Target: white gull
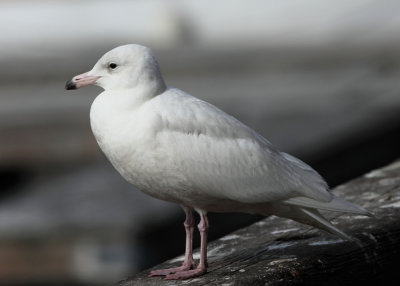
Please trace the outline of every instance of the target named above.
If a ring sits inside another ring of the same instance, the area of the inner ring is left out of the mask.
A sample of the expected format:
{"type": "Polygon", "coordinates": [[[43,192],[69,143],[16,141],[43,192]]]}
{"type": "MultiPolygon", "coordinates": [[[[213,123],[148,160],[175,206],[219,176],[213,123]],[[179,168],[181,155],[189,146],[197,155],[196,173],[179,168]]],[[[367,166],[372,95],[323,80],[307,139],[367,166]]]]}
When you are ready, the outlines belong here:
{"type": "Polygon", "coordinates": [[[115,48],[104,55],[89,72],[76,76],[66,84],[66,89],[76,89],[92,83],[105,89],[93,102],[90,113],[91,127],[99,146],[113,165],[125,179],[142,191],[156,198],[176,203],[182,206],[186,214],[184,225],[186,230],[186,248],[184,261],[181,267],[151,271],[150,276],[166,275],[166,279],[187,279],[207,273],[207,236],[209,225],[206,212],[240,212],[281,216],[322,229],[346,239],[350,238],[330,223],[319,213],[318,209],[366,215],[367,210],[332,195],[325,181],[315,170],[295,157],[279,151],[266,139],[236,119],[212,105],[175,88],[166,86],[156,59],[150,49],[143,46],[131,44],[115,48]],[[201,236],[200,259],[198,266],[194,268],[192,245],[194,225],[193,209],[200,214],[199,232],[201,236]]]}

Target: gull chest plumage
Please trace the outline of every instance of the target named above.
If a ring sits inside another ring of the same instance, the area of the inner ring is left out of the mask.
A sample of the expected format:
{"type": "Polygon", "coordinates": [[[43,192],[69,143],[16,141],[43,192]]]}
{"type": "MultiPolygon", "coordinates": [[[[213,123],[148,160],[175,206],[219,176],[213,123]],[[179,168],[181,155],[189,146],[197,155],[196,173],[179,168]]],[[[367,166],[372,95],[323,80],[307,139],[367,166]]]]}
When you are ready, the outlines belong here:
{"type": "Polygon", "coordinates": [[[163,125],[160,116],[150,107],[154,104],[151,98],[142,99],[140,96],[135,96],[136,90],[132,89],[120,90],[110,95],[109,92],[104,92],[97,97],[91,106],[90,117],[90,121],[93,133],[100,147],[109,160],[122,176],[136,187],[141,190],[157,198],[173,202],[178,202],[174,197],[174,193],[178,192],[179,186],[183,184],[182,179],[177,178],[177,173],[173,168],[167,150],[163,149],[159,142],[158,135],[163,125]],[[176,186],[172,190],[169,185],[176,186]]]}
{"type": "Polygon", "coordinates": [[[324,210],[367,215],[367,210],[334,196],[321,176],[309,166],[295,157],[277,150],[271,143],[241,122],[212,105],[175,88],[166,87],[157,62],[150,49],[137,45],[126,45],[114,49],[104,55],[89,72],[76,76],[66,84],[66,89],[74,89],[90,84],[95,84],[105,89],[91,105],[90,120],[94,135],[101,149],[121,175],[140,190],[156,198],[180,204],[185,212],[186,247],[184,263],[179,267],[153,271],[150,276],[166,275],[166,279],[186,279],[204,274],[207,270],[207,237],[209,225],[207,211],[224,212],[235,211],[280,216],[313,226],[347,239],[350,238],[334,226],[321,215],[318,210],[324,210]],[[200,214],[199,232],[201,236],[200,261],[196,268],[192,254],[192,246],[194,223],[193,209],[200,214]]]}

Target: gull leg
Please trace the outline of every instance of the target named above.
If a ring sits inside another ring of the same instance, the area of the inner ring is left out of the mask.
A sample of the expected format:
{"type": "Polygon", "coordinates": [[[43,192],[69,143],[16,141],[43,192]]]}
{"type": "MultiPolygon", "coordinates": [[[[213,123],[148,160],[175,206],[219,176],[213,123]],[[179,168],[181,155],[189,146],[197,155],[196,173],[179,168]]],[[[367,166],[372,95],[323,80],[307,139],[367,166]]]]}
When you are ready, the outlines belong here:
{"type": "Polygon", "coordinates": [[[183,206],[186,216],[184,223],[186,235],[186,239],[185,256],[182,266],[172,268],[155,270],[150,272],[149,277],[167,275],[173,273],[182,271],[186,271],[192,269],[194,265],[193,254],[193,235],[195,223],[193,214],[192,209],[187,207],[183,206]]]}
{"type": "Polygon", "coordinates": [[[208,235],[209,225],[208,219],[205,212],[201,211],[198,211],[201,219],[198,228],[200,232],[201,239],[200,254],[200,261],[198,265],[195,269],[176,272],[172,274],[168,274],[165,279],[167,280],[186,279],[197,277],[202,275],[206,273],[208,265],[207,260],[207,239],[208,235]]]}

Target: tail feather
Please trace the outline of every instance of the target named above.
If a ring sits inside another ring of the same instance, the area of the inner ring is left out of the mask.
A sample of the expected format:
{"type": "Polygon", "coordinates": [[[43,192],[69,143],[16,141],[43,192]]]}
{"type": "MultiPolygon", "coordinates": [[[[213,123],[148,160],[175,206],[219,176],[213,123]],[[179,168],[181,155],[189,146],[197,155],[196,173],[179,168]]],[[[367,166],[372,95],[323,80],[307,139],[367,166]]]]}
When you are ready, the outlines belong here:
{"type": "Polygon", "coordinates": [[[336,197],[332,195],[333,197],[331,201],[327,202],[323,202],[315,200],[305,197],[298,197],[289,199],[282,202],[285,204],[292,205],[309,208],[333,211],[340,212],[358,214],[371,216],[372,214],[363,208],[357,205],[351,203],[343,199],[336,197]]]}
{"type": "Polygon", "coordinates": [[[321,215],[317,209],[295,206],[294,205],[274,204],[271,210],[271,206],[269,206],[269,211],[273,211],[272,213],[278,216],[291,219],[295,221],[315,227],[328,232],[329,233],[336,235],[343,239],[348,240],[353,240],[349,236],[334,226],[326,219],[321,215]]]}
{"type": "Polygon", "coordinates": [[[319,213],[318,210],[312,209],[303,208],[299,208],[299,211],[306,215],[310,221],[308,222],[304,222],[310,225],[315,226],[320,229],[324,230],[330,233],[338,236],[345,240],[352,240],[352,238],[334,226],[319,213]]]}

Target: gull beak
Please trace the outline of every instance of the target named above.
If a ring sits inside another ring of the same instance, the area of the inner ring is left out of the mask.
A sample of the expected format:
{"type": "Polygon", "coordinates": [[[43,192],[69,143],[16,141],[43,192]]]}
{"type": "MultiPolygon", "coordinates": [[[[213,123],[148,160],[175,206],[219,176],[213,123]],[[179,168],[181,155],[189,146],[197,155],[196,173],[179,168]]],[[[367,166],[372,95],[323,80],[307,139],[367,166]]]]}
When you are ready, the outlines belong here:
{"type": "Polygon", "coordinates": [[[94,76],[88,75],[88,72],[81,74],[74,77],[70,80],[67,81],[65,87],[68,90],[78,89],[79,88],[87,85],[94,84],[95,84],[100,77],[101,76],[94,76]]]}

